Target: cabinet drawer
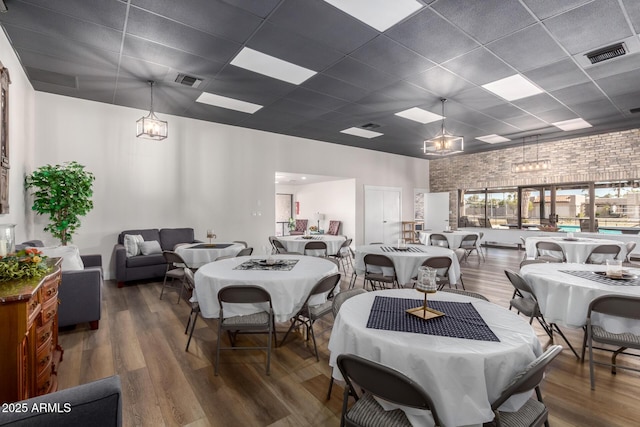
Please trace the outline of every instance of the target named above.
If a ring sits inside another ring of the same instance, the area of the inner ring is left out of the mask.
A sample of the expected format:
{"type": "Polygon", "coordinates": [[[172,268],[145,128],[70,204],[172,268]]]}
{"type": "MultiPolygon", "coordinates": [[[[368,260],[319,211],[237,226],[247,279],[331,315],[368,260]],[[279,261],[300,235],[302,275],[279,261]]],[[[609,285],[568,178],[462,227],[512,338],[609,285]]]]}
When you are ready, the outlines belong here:
{"type": "Polygon", "coordinates": [[[42,305],[42,309],[40,318],[39,323],[40,326],[43,326],[54,318],[57,312],[58,304],[58,300],[54,298],[55,299],[51,299],[42,305]]]}
{"type": "Polygon", "coordinates": [[[27,302],[26,307],[27,311],[28,327],[31,326],[41,310],[41,306],[39,297],[39,293],[37,293],[27,302]]]}
{"type": "Polygon", "coordinates": [[[39,353],[48,340],[48,345],[52,346],[51,339],[53,331],[53,321],[49,321],[44,326],[40,326],[36,328],[36,348],[39,353]]]}
{"type": "Polygon", "coordinates": [[[36,372],[40,375],[46,369],[51,370],[51,365],[53,357],[52,345],[52,341],[51,336],[47,341],[46,340],[36,353],[36,372]]]}
{"type": "Polygon", "coordinates": [[[58,292],[59,280],[56,276],[44,282],[41,291],[41,296],[42,304],[53,298],[58,296],[58,292]]]}
{"type": "Polygon", "coordinates": [[[49,393],[52,389],[53,383],[52,378],[51,365],[51,361],[46,369],[38,375],[36,383],[36,396],[37,396],[49,393]]]}

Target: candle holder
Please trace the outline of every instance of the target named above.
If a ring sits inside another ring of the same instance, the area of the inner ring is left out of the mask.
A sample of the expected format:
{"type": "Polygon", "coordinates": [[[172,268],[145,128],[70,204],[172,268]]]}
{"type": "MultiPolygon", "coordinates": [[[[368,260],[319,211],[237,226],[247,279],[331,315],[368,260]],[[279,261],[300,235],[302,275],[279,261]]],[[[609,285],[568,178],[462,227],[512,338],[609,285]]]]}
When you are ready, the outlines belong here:
{"type": "Polygon", "coordinates": [[[416,285],[416,290],[424,293],[424,302],[422,306],[409,309],[405,312],[426,320],[443,316],[445,313],[439,311],[428,307],[427,294],[437,292],[436,275],[437,271],[431,267],[421,266],[418,272],[418,279],[416,285]]]}
{"type": "Polygon", "coordinates": [[[212,239],[214,239],[217,237],[212,229],[208,229],[206,233],[206,236],[209,240],[209,245],[213,244],[212,243],[212,239]]]}

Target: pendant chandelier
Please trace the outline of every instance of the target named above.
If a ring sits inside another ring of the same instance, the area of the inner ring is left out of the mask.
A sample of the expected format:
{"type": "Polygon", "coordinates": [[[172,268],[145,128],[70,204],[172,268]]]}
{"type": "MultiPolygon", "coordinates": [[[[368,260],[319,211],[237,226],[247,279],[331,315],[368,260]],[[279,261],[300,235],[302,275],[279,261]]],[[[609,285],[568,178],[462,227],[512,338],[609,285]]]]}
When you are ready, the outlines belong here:
{"type": "Polygon", "coordinates": [[[151,89],[151,98],[150,111],[148,115],[141,118],[137,121],[137,137],[155,140],[162,140],[168,137],[168,123],[157,118],[153,110],[153,89],[154,81],[148,81],[151,89]]]}
{"type": "Polygon", "coordinates": [[[523,153],[523,160],[512,164],[512,172],[520,173],[521,172],[533,172],[546,170],[550,169],[551,164],[550,159],[544,159],[540,160],[538,157],[538,139],[539,135],[536,135],[536,139],[535,143],[536,147],[536,159],[528,161],[526,160],[525,151],[525,137],[523,137],[522,145],[523,153]]]}
{"type": "Polygon", "coordinates": [[[423,144],[423,150],[425,154],[443,156],[463,152],[464,148],[464,144],[463,137],[459,136],[455,136],[446,132],[445,127],[445,114],[444,107],[446,100],[445,98],[441,98],[442,108],[442,115],[441,132],[437,135],[430,139],[425,140],[423,144]]]}

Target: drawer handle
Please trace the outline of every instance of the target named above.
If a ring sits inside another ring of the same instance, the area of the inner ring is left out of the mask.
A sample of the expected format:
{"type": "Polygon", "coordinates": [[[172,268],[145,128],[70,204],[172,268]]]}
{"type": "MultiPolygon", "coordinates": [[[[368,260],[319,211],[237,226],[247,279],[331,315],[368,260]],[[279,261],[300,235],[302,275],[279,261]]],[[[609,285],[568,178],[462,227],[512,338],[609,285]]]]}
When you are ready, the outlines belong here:
{"type": "Polygon", "coordinates": [[[30,306],[30,311],[32,311],[37,307],[38,303],[37,301],[33,301],[30,306]]]}
{"type": "Polygon", "coordinates": [[[48,290],[46,294],[47,297],[49,297],[53,295],[57,292],[57,288],[52,288],[48,289],[48,290]]]}
{"type": "Polygon", "coordinates": [[[49,361],[51,357],[51,355],[48,355],[39,362],[40,366],[45,366],[49,361]]]}
{"type": "Polygon", "coordinates": [[[40,337],[40,339],[41,343],[46,341],[51,336],[51,332],[49,331],[45,333],[40,337]]]}

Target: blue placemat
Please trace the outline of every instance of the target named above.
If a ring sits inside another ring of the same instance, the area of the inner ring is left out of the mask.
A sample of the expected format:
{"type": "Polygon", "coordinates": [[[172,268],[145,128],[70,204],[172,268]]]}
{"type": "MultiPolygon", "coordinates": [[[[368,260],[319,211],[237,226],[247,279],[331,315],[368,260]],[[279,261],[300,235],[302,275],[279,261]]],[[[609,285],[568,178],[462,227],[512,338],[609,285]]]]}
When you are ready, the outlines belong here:
{"type": "Polygon", "coordinates": [[[382,246],[381,249],[384,252],[424,252],[420,247],[414,246],[409,246],[405,248],[407,249],[400,249],[396,247],[384,246],[382,246]]]}
{"type": "Polygon", "coordinates": [[[578,277],[583,278],[597,282],[603,284],[613,286],[640,286],[640,278],[631,279],[627,280],[619,279],[612,279],[607,277],[603,275],[595,274],[595,272],[589,271],[575,271],[559,270],[560,272],[572,275],[578,277]]]}
{"type": "Polygon", "coordinates": [[[221,249],[226,248],[233,245],[233,243],[225,243],[221,244],[200,244],[189,247],[189,249],[221,249]]]}
{"type": "Polygon", "coordinates": [[[445,316],[427,320],[422,319],[407,313],[405,310],[423,305],[423,300],[413,299],[376,296],[368,319],[367,328],[416,333],[484,341],[494,341],[499,342],[499,340],[476,310],[471,303],[465,303],[445,301],[428,301],[429,307],[445,313],[445,316]]]}
{"type": "Polygon", "coordinates": [[[297,259],[280,259],[276,260],[274,264],[267,264],[265,259],[250,259],[235,267],[234,270],[253,270],[276,271],[288,271],[292,270],[299,260],[297,259]]]}

